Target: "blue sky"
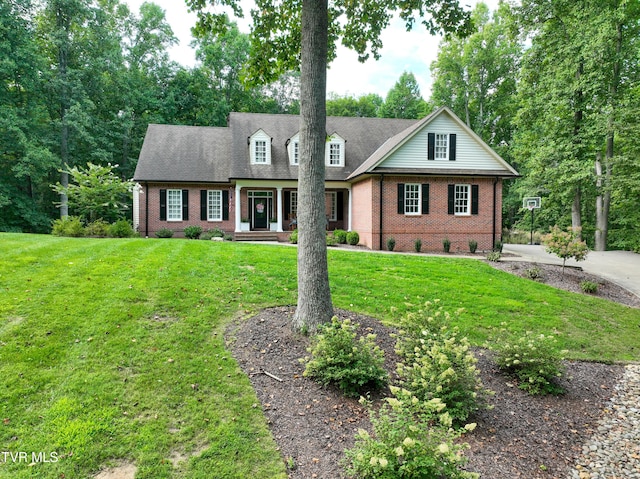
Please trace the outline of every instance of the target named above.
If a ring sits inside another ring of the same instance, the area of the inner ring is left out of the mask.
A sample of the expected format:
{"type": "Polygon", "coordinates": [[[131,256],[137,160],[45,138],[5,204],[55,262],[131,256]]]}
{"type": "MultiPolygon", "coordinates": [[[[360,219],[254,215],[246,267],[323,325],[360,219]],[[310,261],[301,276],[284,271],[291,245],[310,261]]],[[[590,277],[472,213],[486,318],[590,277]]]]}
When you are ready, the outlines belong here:
{"type": "MultiPolygon", "coordinates": [[[[395,19],[382,35],[383,48],[381,52],[381,59],[377,61],[371,59],[363,64],[358,62],[356,53],[339,46],[338,56],[330,66],[327,79],[327,89],[329,93],[358,96],[370,93],[377,93],[384,98],[404,71],[412,72],[418,82],[422,95],[425,99],[429,97],[431,80],[429,66],[436,57],[440,38],[431,36],[420,24],[410,32],[406,32],[403,21],[395,19]]],[[[196,18],[194,14],[188,13],[184,0],[151,0],[165,10],[167,19],[181,43],[170,50],[172,59],[187,67],[195,64],[194,52],[189,46],[191,39],[190,29],[195,24],[196,18]]],[[[244,7],[245,19],[238,19],[238,25],[242,31],[249,33],[249,8],[244,7]]],[[[126,0],[132,11],[137,13],[144,0],[126,0]]],[[[498,0],[483,0],[493,10],[497,8],[498,0]]],[[[460,1],[471,10],[478,0],[460,1]]],[[[242,5],[251,5],[250,0],[241,0],[242,5]]]]}

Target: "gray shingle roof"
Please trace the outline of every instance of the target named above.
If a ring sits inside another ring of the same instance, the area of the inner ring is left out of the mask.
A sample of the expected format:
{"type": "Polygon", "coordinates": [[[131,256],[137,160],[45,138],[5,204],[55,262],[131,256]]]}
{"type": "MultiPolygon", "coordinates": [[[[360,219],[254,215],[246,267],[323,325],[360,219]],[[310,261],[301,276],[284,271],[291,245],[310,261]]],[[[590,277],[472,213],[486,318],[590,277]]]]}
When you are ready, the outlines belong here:
{"type": "Polygon", "coordinates": [[[149,124],[134,175],[134,181],[175,182],[229,182],[231,131],[226,127],[201,127],[149,124]]]}

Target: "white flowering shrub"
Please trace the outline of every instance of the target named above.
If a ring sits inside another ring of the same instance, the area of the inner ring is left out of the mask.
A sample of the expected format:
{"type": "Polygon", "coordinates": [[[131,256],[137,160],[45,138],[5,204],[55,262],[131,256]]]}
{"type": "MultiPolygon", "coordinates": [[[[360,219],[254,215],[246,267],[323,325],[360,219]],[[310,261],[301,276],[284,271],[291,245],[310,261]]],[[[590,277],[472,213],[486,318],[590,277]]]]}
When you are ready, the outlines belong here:
{"type": "Polygon", "coordinates": [[[451,427],[451,418],[445,410],[445,404],[438,399],[421,401],[405,389],[391,387],[393,397],[387,398],[379,410],[370,409],[370,415],[373,428],[373,435],[362,429],[357,433],[354,447],[345,451],[345,467],[347,476],[363,479],[429,478],[448,479],[466,479],[479,478],[477,474],[460,469],[467,461],[462,452],[466,445],[455,442],[462,432],[475,429],[475,424],[469,424],[462,430],[455,431],[451,427]]]}
{"type": "Polygon", "coordinates": [[[536,334],[529,331],[522,336],[507,333],[506,329],[501,329],[500,338],[489,343],[489,347],[496,353],[495,360],[500,369],[518,380],[518,387],[532,394],[560,394],[565,391],[554,381],[564,373],[563,356],[567,351],[560,351],[557,346],[557,339],[552,335],[536,334]]]}
{"type": "Polygon", "coordinates": [[[341,322],[337,317],[333,317],[331,323],[321,326],[319,333],[314,338],[311,345],[307,350],[311,355],[301,359],[306,365],[303,375],[314,379],[323,385],[335,384],[342,390],[345,395],[357,397],[365,385],[371,389],[378,389],[387,384],[388,374],[384,368],[384,353],[375,343],[376,335],[370,334],[356,339],[358,324],[353,324],[348,318],[341,322]]]}
{"type": "Polygon", "coordinates": [[[466,337],[460,337],[458,329],[450,325],[451,316],[435,303],[427,302],[424,310],[407,314],[401,321],[395,350],[404,361],[397,366],[401,386],[409,390],[421,400],[426,401],[437,398],[446,404],[447,411],[456,425],[462,424],[476,411],[487,406],[488,398],[491,392],[483,387],[476,365],[477,361],[470,348],[470,343],[466,337]]]}

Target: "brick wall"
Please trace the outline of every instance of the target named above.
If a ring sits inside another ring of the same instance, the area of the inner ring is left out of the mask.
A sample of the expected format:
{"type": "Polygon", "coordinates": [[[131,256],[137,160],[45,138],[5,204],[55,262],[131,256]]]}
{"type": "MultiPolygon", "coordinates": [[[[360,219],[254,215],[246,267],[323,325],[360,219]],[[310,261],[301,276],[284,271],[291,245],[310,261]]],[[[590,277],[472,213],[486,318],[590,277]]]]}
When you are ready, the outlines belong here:
{"type": "Polygon", "coordinates": [[[168,184],[151,184],[142,186],[140,197],[140,223],[139,230],[142,236],[154,237],[156,232],[164,227],[174,231],[174,237],[184,237],[184,227],[192,225],[202,226],[203,231],[212,230],[218,228],[227,233],[233,233],[235,226],[235,202],[233,198],[235,190],[227,185],[216,185],[206,184],[198,185],[190,184],[186,185],[168,184]],[[229,213],[229,220],[221,221],[200,221],[200,191],[208,189],[230,190],[229,213]],[[189,219],[181,221],[160,221],[160,189],[185,189],[189,191],[189,219]],[[148,231],[146,231],[147,209],[148,204],[148,231]]]}
{"type": "MultiPolygon", "coordinates": [[[[395,251],[413,251],[415,239],[420,239],[422,243],[422,251],[443,252],[442,240],[448,238],[451,242],[451,252],[464,252],[469,251],[468,241],[475,240],[478,244],[478,251],[489,250],[493,247],[493,226],[494,178],[460,178],[456,179],[425,177],[385,177],[383,185],[383,227],[382,248],[386,250],[386,240],[392,236],[396,242],[395,251]],[[398,183],[429,183],[429,214],[413,215],[397,214],[397,187],[398,183]],[[473,184],[479,187],[478,197],[479,207],[477,215],[461,216],[448,214],[448,184],[473,184]]],[[[373,249],[380,249],[379,222],[379,206],[380,192],[379,177],[374,177],[353,185],[353,229],[360,234],[361,243],[373,249]],[[361,217],[364,211],[371,212],[361,217]]],[[[502,219],[502,186],[500,180],[496,185],[495,206],[496,210],[495,223],[495,240],[500,239],[502,219]]]]}

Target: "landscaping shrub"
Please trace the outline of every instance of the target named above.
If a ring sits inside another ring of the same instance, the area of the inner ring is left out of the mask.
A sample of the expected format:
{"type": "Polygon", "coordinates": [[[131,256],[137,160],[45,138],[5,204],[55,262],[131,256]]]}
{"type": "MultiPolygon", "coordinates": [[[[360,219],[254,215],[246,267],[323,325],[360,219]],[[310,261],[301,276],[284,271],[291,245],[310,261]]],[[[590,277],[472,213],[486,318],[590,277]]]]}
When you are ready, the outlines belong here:
{"type": "Polygon", "coordinates": [[[395,247],[396,242],[394,238],[392,237],[391,237],[387,239],[386,243],[388,251],[393,251],[395,247]]]}
{"type": "Polygon", "coordinates": [[[116,238],[126,238],[131,237],[135,234],[131,225],[126,219],[120,219],[114,223],[109,226],[109,236],[116,238]]]}
{"type": "Polygon", "coordinates": [[[489,343],[489,347],[496,353],[496,363],[500,369],[515,378],[518,382],[518,387],[532,394],[559,394],[563,392],[562,388],[553,381],[565,371],[562,363],[563,359],[561,354],[566,352],[557,350],[557,340],[553,335],[535,334],[530,331],[519,337],[509,333],[503,328],[500,332],[499,338],[495,338],[489,343]]]}
{"type": "Polygon", "coordinates": [[[57,236],[72,237],[81,237],[85,235],[85,230],[80,218],[76,216],[67,216],[53,221],[52,234],[57,236]]]}
{"type": "Polygon", "coordinates": [[[450,251],[451,242],[448,238],[444,238],[442,244],[443,242],[443,249],[445,253],[449,253],[450,251]]]}
{"type": "Polygon", "coordinates": [[[101,219],[98,219],[85,227],[85,236],[96,237],[107,237],[109,233],[109,224],[105,221],[101,219]]]}
{"type": "Polygon", "coordinates": [[[458,329],[450,326],[451,316],[440,307],[436,308],[433,303],[426,303],[424,310],[407,314],[401,319],[395,350],[403,360],[397,367],[401,385],[422,401],[428,401],[439,397],[446,405],[446,410],[457,425],[462,425],[472,413],[487,406],[487,400],[490,392],[483,387],[476,365],[477,361],[470,349],[470,343],[466,337],[460,337],[458,329]]]}
{"type": "Polygon", "coordinates": [[[416,239],[414,242],[414,249],[416,253],[420,253],[422,247],[422,243],[421,239],[416,239]]]}
{"type": "Polygon", "coordinates": [[[525,269],[525,273],[526,277],[534,281],[542,278],[542,270],[538,267],[536,266],[525,269]]]}
{"type": "MultiPolygon", "coordinates": [[[[460,469],[468,461],[462,452],[467,446],[456,442],[463,432],[451,430],[451,419],[447,413],[443,413],[444,403],[438,399],[423,402],[404,389],[391,387],[393,397],[387,398],[378,411],[370,407],[369,413],[373,429],[373,435],[362,429],[357,432],[354,448],[345,450],[344,464],[347,476],[363,479],[431,478],[448,479],[466,479],[479,478],[478,474],[460,469]]],[[[474,430],[475,424],[466,425],[466,430],[474,430]]]]}
{"type": "Polygon", "coordinates": [[[597,291],[599,286],[597,282],[594,282],[586,280],[580,283],[581,290],[585,293],[591,294],[595,294],[597,291]]]}
{"type": "Polygon", "coordinates": [[[290,243],[295,244],[299,243],[298,242],[298,230],[296,229],[294,229],[291,234],[289,238],[290,243]]]}
{"type": "Polygon", "coordinates": [[[469,244],[469,249],[470,253],[475,253],[477,249],[478,244],[477,241],[473,240],[470,240],[468,244],[469,244]]]}
{"type": "Polygon", "coordinates": [[[503,249],[503,242],[499,241],[496,241],[495,244],[493,251],[496,252],[502,253],[503,249]]]}
{"type": "Polygon", "coordinates": [[[334,236],[330,234],[326,234],[326,245],[329,246],[335,246],[337,243],[337,241],[334,236]]]}
{"type": "Polygon", "coordinates": [[[337,317],[333,317],[330,323],[321,326],[317,335],[313,338],[311,346],[306,350],[312,355],[300,360],[306,364],[304,376],[313,378],[323,385],[335,384],[348,396],[357,397],[365,386],[374,389],[379,389],[387,383],[388,375],[384,367],[384,353],[375,343],[375,335],[371,334],[363,336],[356,340],[358,326],[347,319],[340,321],[337,317]]]}
{"type": "Polygon", "coordinates": [[[491,251],[493,252],[489,252],[486,257],[488,261],[496,262],[500,261],[501,257],[501,253],[498,251],[491,251]]]}
{"type": "Polygon", "coordinates": [[[347,243],[350,245],[358,245],[359,241],[359,234],[355,231],[351,231],[347,233],[347,243]]]}
{"type": "Polygon", "coordinates": [[[155,236],[158,238],[169,238],[173,237],[174,233],[173,231],[167,228],[163,228],[156,231],[155,236]]]}
{"type": "Polygon", "coordinates": [[[335,231],[334,229],[333,235],[336,240],[338,244],[346,244],[347,240],[347,232],[344,230],[340,229],[336,229],[335,231]]]}
{"type": "Polygon", "coordinates": [[[197,225],[189,225],[184,228],[184,234],[187,239],[198,239],[202,233],[203,229],[199,226],[197,225]]]}

